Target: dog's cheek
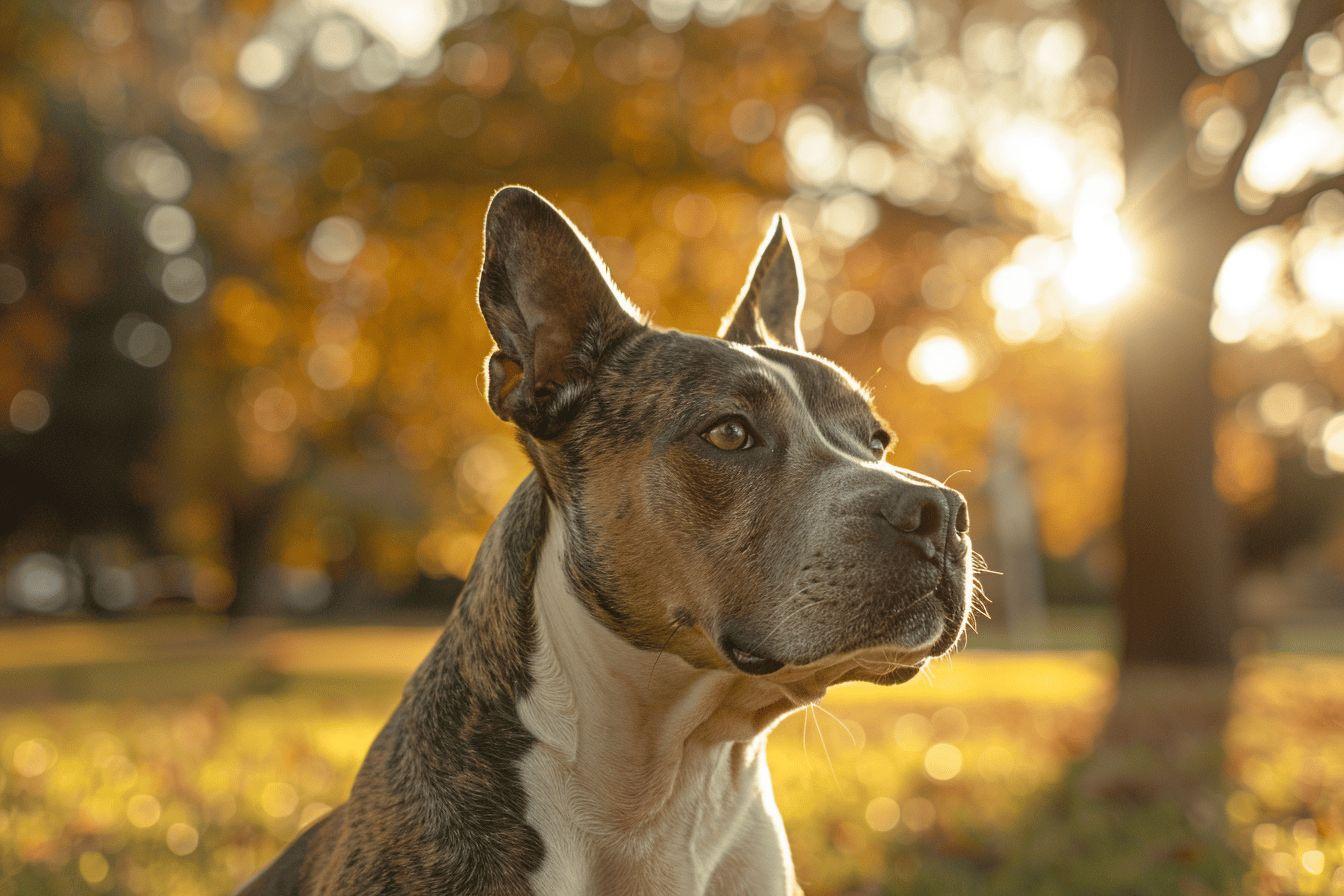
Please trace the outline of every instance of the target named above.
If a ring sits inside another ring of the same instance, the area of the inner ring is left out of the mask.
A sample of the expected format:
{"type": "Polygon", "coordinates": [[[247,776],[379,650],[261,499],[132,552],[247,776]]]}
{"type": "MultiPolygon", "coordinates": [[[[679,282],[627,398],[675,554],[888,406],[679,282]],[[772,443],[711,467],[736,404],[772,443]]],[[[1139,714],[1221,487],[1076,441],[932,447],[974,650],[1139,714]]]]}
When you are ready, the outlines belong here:
{"type": "Polygon", "coordinates": [[[674,625],[674,608],[668,598],[686,590],[676,562],[676,546],[669,541],[667,524],[655,514],[660,505],[656,496],[650,495],[640,471],[647,467],[647,448],[640,451],[611,451],[588,471],[577,494],[582,509],[578,517],[584,561],[603,585],[608,599],[618,604],[620,618],[611,622],[616,632],[642,648],[665,643],[674,625]]]}

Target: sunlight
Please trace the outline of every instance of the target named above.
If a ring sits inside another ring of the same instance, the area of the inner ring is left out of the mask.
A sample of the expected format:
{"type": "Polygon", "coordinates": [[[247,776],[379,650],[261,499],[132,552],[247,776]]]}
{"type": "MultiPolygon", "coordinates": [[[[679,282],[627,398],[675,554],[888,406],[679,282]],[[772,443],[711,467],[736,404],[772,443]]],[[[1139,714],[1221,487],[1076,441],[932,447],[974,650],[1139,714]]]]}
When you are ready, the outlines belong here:
{"type": "Polygon", "coordinates": [[[1265,56],[1275,51],[1284,40],[1290,29],[1292,22],[1291,12],[1281,0],[1243,0],[1232,7],[1229,23],[1232,36],[1253,56],[1265,56]]]}
{"type": "Polygon", "coordinates": [[[1095,338],[1138,281],[1141,266],[1137,249],[1123,229],[1108,199],[1102,199],[1100,188],[1087,190],[1088,197],[1075,215],[1070,236],[1054,238],[1038,234],[1020,241],[1009,258],[990,273],[985,282],[985,298],[995,312],[995,332],[1007,344],[1018,345],[1057,333],[1066,322],[1085,338],[1095,338]]]}
{"type": "Polygon", "coordinates": [[[1318,196],[1308,207],[1302,224],[1294,234],[1281,225],[1259,229],[1242,238],[1225,257],[1215,284],[1215,307],[1211,325],[1213,336],[1225,343],[1250,342],[1263,349],[1291,342],[1307,343],[1327,335],[1333,322],[1344,318],[1344,195],[1331,190],[1318,196]]]}
{"type": "Polygon", "coordinates": [[[1084,316],[1112,310],[1132,289],[1137,279],[1139,264],[1136,250],[1122,229],[1118,218],[1112,210],[1098,207],[1081,212],[1075,219],[1071,254],[1060,275],[1060,281],[1069,299],[1070,312],[1084,316]]]}
{"type": "Polygon", "coordinates": [[[1245,237],[1234,246],[1225,259],[1216,278],[1214,290],[1215,306],[1211,329],[1215,337],[1225,343],[1243,342],[1253,333],[1267,334],[1270,329],[1282,330],[1288,312],[1284,300],[1284,284],[1288,266],[1288,240],[1281,228],[1264,228],[1245,237]]]}
{"type": "Polygon", "coordinates": [[[1321,432],[1321,446],[1327,466],[1334,472],[1344,472],[1344,414],[1340,414],[1333,417],[1326,423],[1321,432]]]}
{"type": "Polygon", "coordinates": [[[1338,317],[1344,316],[1344,233],[1334,232],[1322,227],[1308,226],[1299,231],[1293,242],[1295,279],[1306,299],[1331,316],[1338,317]]]}
{"type": "Polygon", "coordinates": [[[908,368],[913,378],[920,383],[936,386],[947,391],[959,391],[969,385],[975,377],[977,366],[970,349],[964,341],[952,332],[941,329],[934,329],[925,333],[912,349],[908,358],[908,368]]]}
{"type": "Polygon", "coordinates": [[[422,57],[437,45],[438,39],[451,24],[448,4],[440,0],[399,0],[395,4],[376,0],[328,0],[326,5],[332,10],[346,13],[361,23],[373,34],[389,43],[403,59],[413,59],[422,57]]]}
{"type": "Polygon", "coordinates": [[[1258,306],[1261,298],[1272,290],[1282,277],[1287,263],[1285,242],[1278,231],[1262,230],[1239,242],[1228,255],[1222,266],[1215,285],[1215,295],[1218,305],[1237,312],[1248,313],[1258,306]]]}
{"type": "Polygon", "coordinates": [[[1286,107],[1276,121],[1254,140],[1245,160],[1244,175],[1250,187],[1261,193],[1270,195],[1288,191],[1317,170],[1330,170],[1339,155],[1334,143],[1338,132],[1333,116],[1312,97],[1290,95],[1280,102],[1286,107]]]}
{"type": "Polygon", "coordinates": [[[798,179],[805,184],[821,186],[829,184],[840,174],[846,160],[844,143],[836,132],[830,116],[817,106],[804,106],[793,114],[787,125],[784,136],[784,145],[793,171],[798,179]]]}
{"type": "Polygon", "coordinates": [[[996,176],[1014,183],[1034,205],[1054,209],[1069,199],[1075,185],[1075,174],[1069,152],[1071,144],[1063,130],[1053,123],[1034,115],[1022,115],[1005,127],[995,132],[986,146],[985,165],[996,176]]]}
{"type": "Polygon", "coordinates": [[[987,290],[991,304],[1000,310],[1020,309],[1031,306],[1036,300],[1039,283],[1036,273],[1024,264],[1008,263],[997,268],[987,280],[987,290]]]}

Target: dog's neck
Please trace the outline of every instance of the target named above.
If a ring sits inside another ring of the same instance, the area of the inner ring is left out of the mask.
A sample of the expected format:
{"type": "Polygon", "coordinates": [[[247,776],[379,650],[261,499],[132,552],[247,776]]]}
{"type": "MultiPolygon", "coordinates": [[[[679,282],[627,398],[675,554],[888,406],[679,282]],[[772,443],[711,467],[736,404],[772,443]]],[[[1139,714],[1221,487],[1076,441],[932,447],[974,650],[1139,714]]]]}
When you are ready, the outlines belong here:
{"type": "Polygon", "coordinates": [[[674,894],[791,893],[793,880],[787,840],[774,801],[764,754],[765,734],[772,721],[802,701],[772,683],[726,671],[694,669],[678,656],[637,649],[597,621],[571,587],[565,571],[565,524],[532,476],[518,490],[487,535],[445,633],[414,678],[392,724],[407,726],[403,736],[385,738],[385,755],[369,754],[388,778],[407,781],[426,794],[423,815],[431,819],[467,815],[440,828],[449,835],[478,811],[481,781],[498,772],[503,812],[517,812],[540,847],[540,866],[523,871],[534,893],[651,892],[674,894]],[[446,748],[464,774],[445,774],[436,753],[446,748]]]}
{"type": "Polygon", "coordinates": [[[794,705],[777,685],[724,671],[696,669],[674,654],[637,649],[598,622],[578,599],[564,571],[565,524],[553,506],[535,578],[536,647],[532,660],[533,686],[520,707],[520,717],[541,743],[567,765],[590,813],[626,829],[653,819],[686,787],[736,787],[764,770],[764,736],[770,724],[794,705]]]}

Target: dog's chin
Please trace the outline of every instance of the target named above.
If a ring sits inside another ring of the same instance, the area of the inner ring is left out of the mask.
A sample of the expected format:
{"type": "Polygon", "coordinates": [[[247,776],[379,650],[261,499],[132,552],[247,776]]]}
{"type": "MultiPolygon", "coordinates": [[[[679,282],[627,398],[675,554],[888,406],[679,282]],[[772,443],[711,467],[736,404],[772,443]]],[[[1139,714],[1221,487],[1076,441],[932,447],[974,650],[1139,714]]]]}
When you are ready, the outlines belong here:
{"type": "Polygon", "coordinates": [[[862,668],[857,668],[846,674],[843,680],[848,681],[863,681],[884,686],[906,683],[914,678],[925,668],[929,660],[925,658],[910,666],[898,666],[886,672],[871,672],[862,668]]]}
{"type": "Polygon", "coordinates": [[[740,672],[752,676],[792,677],[824,672],[835,674],[834,680],[861,680],[884,684],[904,683],[917,675],[947,638],[949,624],[932,602],[927,611],[901,614],[893,623],[890,630],[877,632],[865,636],[840,638],[833,644],[819,647],[802,656],[776,656],[759,646],[745,647],[727,634],[719,639],[719,649],[730,665],[740,672]]]}

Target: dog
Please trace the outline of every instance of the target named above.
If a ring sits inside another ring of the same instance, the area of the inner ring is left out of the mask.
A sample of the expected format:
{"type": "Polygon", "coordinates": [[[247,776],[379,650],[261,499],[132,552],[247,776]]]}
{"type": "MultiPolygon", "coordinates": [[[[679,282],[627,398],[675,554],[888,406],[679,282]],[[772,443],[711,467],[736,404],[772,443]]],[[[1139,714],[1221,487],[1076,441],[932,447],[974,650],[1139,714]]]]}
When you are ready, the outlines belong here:
{"type": "Polygon", "coordinates": [[[830,685],[847,680],[902,683],[956,644],[967,621],[972,573],[966,502],[960,494],[927,477],[885,463],[890,437],[863,388],[841,368],[804,350],[799,323],[805,285],[787,219],[777,216],[716,339],[655,328],[625,300],[585,237],[551,203],[524,187],[496,192],[487,211],[478,304],[495,345],[485,364],[486,399],[499,418],[512,424],[533,467],[488,532],[442,636],[406,686],[401,702],[373,743],[345,803],[311,826],[240,893],[249,896],[288,894],[450,894],[480,896],[599,894],[800,894],[765,760],[766,734],[781,717],[822,697],[830,685]]]}

